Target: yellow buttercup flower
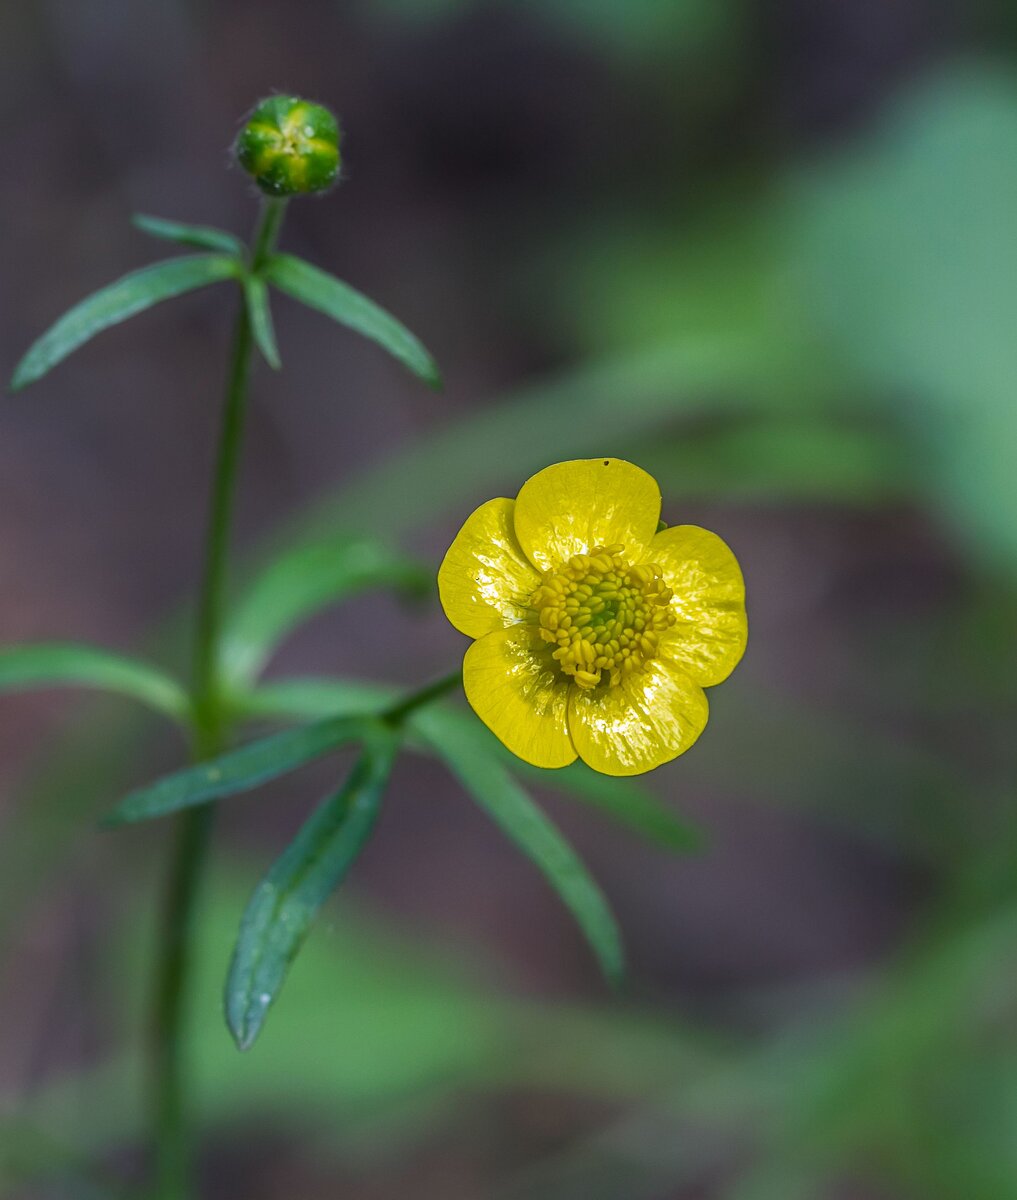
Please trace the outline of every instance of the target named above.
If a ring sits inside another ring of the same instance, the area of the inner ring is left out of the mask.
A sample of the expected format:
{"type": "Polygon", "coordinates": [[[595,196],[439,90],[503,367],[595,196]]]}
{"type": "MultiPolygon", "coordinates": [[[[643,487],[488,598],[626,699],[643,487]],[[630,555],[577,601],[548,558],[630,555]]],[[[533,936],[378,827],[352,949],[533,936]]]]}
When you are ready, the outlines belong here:
{"type": "Polygon", "coordinates": [[[475,641],[466,652],[463,669],[465,695],[480,718],[520,758],[539,767],[560,768],[580,757],[595,770],[612,775],[637,775],[672,759],[691,747],[707,723],[708,705],[703,688],[722,682],[742,658],[747,636],[743,578],[734,554],[716,534],[692,525],[659,529],[661,495],[654,478],[633,464],[617,459],[589,459],[551,465],[525,482],[516,499],[492,499],[472,513],[449,548],[438,574],[439,596],[450,623],[475,641]]]}

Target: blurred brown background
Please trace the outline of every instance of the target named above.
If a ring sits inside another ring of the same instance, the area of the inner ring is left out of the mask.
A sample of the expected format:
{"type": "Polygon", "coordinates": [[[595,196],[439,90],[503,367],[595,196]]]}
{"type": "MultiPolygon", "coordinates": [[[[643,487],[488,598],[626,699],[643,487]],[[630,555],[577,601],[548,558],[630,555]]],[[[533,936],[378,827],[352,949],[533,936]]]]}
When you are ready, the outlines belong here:
{"type": "MultiPolygon", "coordinates": [[[[568,916],[536,875],[430,760],[401,764],[379,832],[279,1004],[278,1027],[241,1063],[216,1013],[217,978],[246,892],[330,776],[312,771],[224,813],[209,904],[210,965],[198,1047],[208,1088],[202,1174],[207,1196],[713,1200],[1017,1196],[1017,1048],[1012,997],[1013,607],[1012,384],[1017,115],[1008,68],[1017,31],[1009,5],[890,2],[363,0],[224,3],[54,0],[8,4],[0,14],[0,106],[5,134],[0,359],[8,373],[32,338],[81,295],[167,251],[130,227],[139,211],[247,231],[253,190],[228,157],[231,134],[255,99],[278,87],[330,104],[343,125],[343,185],[324,198],[292,204],[282,244],[364,289],[416,331],[444,368],[446,391],[429,395],[372,346],[279,298],[274,307],[284,372],[257,368],[236,533],[242,561],[313,509],[356,531],[385,533],[434,565],[470,508],[568,454],[624,454],[659,474],[667,518],[715,528],[742,558],[750,595],[751,649],[737,675],[716,693],[703,742],[652,780],[655,791],[709,835],[701,855],[673,859],[554,797],[547,802],[617,906],[633,974],[622,997],[608,997],[568,916]],[[421,494],[397,457],[452,481],[421,494]]],[[[159,829],[97,836],[92,822],[121,789],[177,761],[179,746],[148,729],[115,783],[96,766],[127,718],[88,699],[43,694],[2,699],[0,845],[9,879],[0,983],[0,1109],[12,1196],[114,1195],[76,1165],[78,1153],[117,1185],[139,1174],[136,1015],[132,943],[149,944],[148,897],[165,849],[159,829]]],[[[225,287],[180,299],[101,336],[28,392],[5,400],[0,419],[0,636],[4,642],[71,637],[128,650],[145,645],[194,588],[232,304],[225,287]]],[[[453,664],[464,644],[438,611],[371,594],[316,619],[286,644],[271,674],[329,673],[415,684],[453,664]]]]}

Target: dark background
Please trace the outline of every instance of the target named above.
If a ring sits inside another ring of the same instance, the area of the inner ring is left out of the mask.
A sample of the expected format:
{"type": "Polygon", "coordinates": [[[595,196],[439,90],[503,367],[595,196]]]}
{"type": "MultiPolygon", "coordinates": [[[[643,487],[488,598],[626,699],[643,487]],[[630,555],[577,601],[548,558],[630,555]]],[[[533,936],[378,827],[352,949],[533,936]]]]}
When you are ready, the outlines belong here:
{"type": "MultiPolygon", "coordinates": [[[[333,106],[344,128],[342,186],[291,208],[282,243],[368,292],[416,331],[442,364],[447,389],[430,395],[369,344],[280,298],[274,305],[284,372],[256,369],[237,527],[241,563],[310,528],[385,534],[433,565],[470,509],[555,459],[602,453],[633,458],[659,477],[667,518],[715,528],[741,557],[749,589],[750,651],[733,679],[711,695],[713,719],[696,749],[652,778],[657,794],[709,834],[701,855],[675,859],[554,798],[547,801],[615,903],[629,947],[632,978],[620,997],[607,994],[571,921],[539,878],[431,760],[400,765],[379,833],[297,967],[262,1043],[239,1060],[218,1016],[218,984],[245,895],[328,777],[312,770],[223,814],[205,912],[207,967],[195,1005],[205,1196],[723,1200],[1010,1198],[1017,1194],[1014,813],[1017,291],[1017,93],[1009,71],[1017,30],[1009,5],[890,2],[363,1],[11,3],[0,12],[0,105],[4,134],[0,362],[8,374],[29,342],[82,294],[168,251],[130,227],[137,211],[247,231],[255,216],[251,185],[228,157],[231,135],[257,97],[282,88],[333,106]]],[[[99,1196],[141,1173],[139,1001],[166,834],[158,829],[99,836],[92,821],[123,789],[178,761],[181,747],[114,703],[46,694],[2,699],[0,834],[4,868],[0,990],[0,1162],[12,1197],[99,1196]]],[[[55,637],[150,648],[194,586],[233,297],[224,287],[178,300],[104,335],[0,410],[0,636],[5,643],[55,637]]],[[[437,610],[371,594],[316,619],[285,644],[270,673],[325,673],[415,684],[452,666],[464,645],[437,610]]]]}

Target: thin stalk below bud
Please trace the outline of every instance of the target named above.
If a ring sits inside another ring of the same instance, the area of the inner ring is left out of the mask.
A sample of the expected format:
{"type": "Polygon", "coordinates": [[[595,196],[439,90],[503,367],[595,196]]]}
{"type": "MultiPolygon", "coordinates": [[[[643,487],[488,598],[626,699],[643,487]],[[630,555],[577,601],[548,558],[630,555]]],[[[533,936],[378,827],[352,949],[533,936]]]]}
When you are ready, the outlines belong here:
{"type": "MultiPolygon", "coordinates": [[[[188,1086],[184,1053],[185,1012],[191,962],[195,906],[212,828],[213,806],[204,806],[187,811],[177,818],[176,839],[165,902],[161,958],[157,967],[152,1026],[154,1173],[154,1200],[184,1200],[191,1192],[191,1127],[187,1104],[188,1086]]],[[[229,738],[229,713],[222,694],[220,651],[228,550],[245,415],[253,336],[246,308],[242,302],[236,321],[209,510],[204,561],[196,625],[192,692],[193,714],[193,757],[198,762],[221,753],[229,738]]],[[[252,243],[250,270],[259,271],[274,248],[286,207],[285,200],[265,199],[252,243]]]]}

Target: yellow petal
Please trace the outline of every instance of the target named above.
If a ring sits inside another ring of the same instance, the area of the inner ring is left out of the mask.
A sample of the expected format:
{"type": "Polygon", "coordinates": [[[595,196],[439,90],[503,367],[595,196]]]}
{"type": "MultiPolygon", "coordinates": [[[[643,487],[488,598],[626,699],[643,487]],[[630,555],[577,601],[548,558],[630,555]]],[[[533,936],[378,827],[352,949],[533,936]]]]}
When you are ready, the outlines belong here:
{"type": "Polygon", "coordinates": [[[674,592],[672,609],[677,617],[677,624],[660,638],[659,655],[682,669],[701,686],[713,686],[728,677],[743,655],[747,639],[744,580],[734,554],[716,534],[696,526],[686,525],[668,528],[655,536],[646,557],[661,567],[665,581],[674,592]]]}
{"type": "Polygon", "coordinates": [[[476,638],[524,619],[526,601],[540,583],[539,576],[520,549],[513,527],[514,500],[501,498],[491,500],[475,510],[463,525],[446,554],[438,573],[439,596],[448,620],[463,634],[476,638]]]}
{"type": "Polygon", "coordinates": [[[469,702],[479,717],[515,755],[536,766],[550,768],[565,766],[577,757],[569,735],[567,718],[569,683],[557,668],[533,626],[522,624],[490,633],[472,644],[466,653],[463,666],[464,691],[469,702]]]}
{"type": "Polygon", "coordinates": [[[622,544],[631,563],[640,561],[653,537],[659,521],[661,498],[656,481],[643,470],[623,460],[601,458],[565,462],[547,467],[523,484],[516,501],[515,530],[520,544],[531,561],[541,570],[557,567],[574,555],[584,553],[596,546],[622,544]]]}
{"type": "Polygon", "coordinates": [[[640,774],[671,760],[691,747],[708,721],[708,702],[702,689],[674,666],[660,659],[653,659],[642,670],[634,672],[619,685],[604,691],[573,688],[570,698],[569,729],[578,754],[592,768],[608,775],[621,776],[640,774]]]}

